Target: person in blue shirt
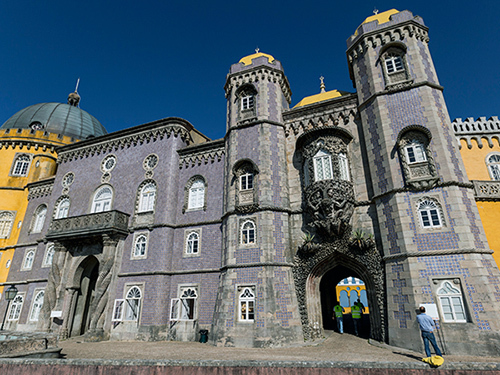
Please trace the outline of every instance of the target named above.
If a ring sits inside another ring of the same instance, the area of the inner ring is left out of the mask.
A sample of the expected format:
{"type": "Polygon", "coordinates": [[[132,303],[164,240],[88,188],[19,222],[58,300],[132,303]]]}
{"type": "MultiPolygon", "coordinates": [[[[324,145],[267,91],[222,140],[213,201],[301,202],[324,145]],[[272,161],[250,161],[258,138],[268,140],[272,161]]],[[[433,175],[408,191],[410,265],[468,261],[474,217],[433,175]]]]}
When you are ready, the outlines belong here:
{"type": "Polygon", "coordinates": [[[431,353],[429,345],[429,341],[433,347],[435,352],[437,356],[442,356],[441,351],[438,346],[433,332],[435,328],[435,324],[433,319],[429,315],[425,314],[426,311],[424,306],[420,306],[419,311],[421,312],[417,316],[417,320],[419,324],[421,332],[425,350],[427,357],[431,357],[431,353]]]}

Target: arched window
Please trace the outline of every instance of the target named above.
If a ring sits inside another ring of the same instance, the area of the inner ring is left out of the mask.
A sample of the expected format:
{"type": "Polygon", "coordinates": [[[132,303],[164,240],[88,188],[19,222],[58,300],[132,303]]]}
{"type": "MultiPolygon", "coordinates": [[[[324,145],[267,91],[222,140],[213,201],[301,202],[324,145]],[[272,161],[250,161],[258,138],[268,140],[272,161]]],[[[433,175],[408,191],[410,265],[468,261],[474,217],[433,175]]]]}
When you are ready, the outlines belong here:
{"type": "Polygon", "coordinates": [[[410,164],[422,162],[426,162],[427,160],[425,149],[425,146],[419,140],[413,139],[405,146],[405,150],[408,162],[410,164]]]}
{"type": "Polygon", "coordinates": [[[319,150],[314,157],[313,160],[315,176],[315,181],[319,181],[333,178],[332,171],[331,155],[328,151],[324,150],[319,150]]]}
{"type": "Polygon", "coordinates": [[[462,294],[460,289],[454,286],[453,286],[451,282],[446,280],[441,283],[440,287],[437,292],[439,300],[444,322],[467,322],[466,314],[463,302],[462,294]]]}
{"type": "Polygon", "coordinates": [[[10,234],[14,220],[14,214],[10,212],[6,211],[2,211],[4,212],[0,212],[0,238],[7,238],[11,235],[10,234]]]}
{"type": "Polygon", "coordinates": [[[428,198],[423,198],[425,199],[420,200],[418,204],[418,210],[421,222],[423,228],[434,228],[442,226],[442,219],[440,213],[440,208],[436,202],[432,199],[428,198]]]}
{"type": "Polygon", "coordinates": [[[29,270],[32,268],[35,255],[35,251],[34,250],[30,250],[26,252],[25,257],[23,263],[22,269],[25,270],[29,270]]]}
{"type": "Polygon", "coordinates": [[[171,301],[170,320],[174,321],[183,320],[195,320],[197,316],[197,292],[196,288],[192,287],[188,287],[186,288],[182,288],[180,292],[180,298],[173,298],[171,301]]]}
{"type": "Polygon", "coordinates": [[[340,179],[346,181],[350,181],[349,165],[348,162],[347,155],[344,153],[339,153],[338,156],[338,163],[340,175],[340,179]]]}
{"type": "Polygon", "coordinates": [[[38,321],[42,306],[43,306],[44,298],[44,291],[39,291],[35,296],[33,300],[33,303],[29,319],[31,321],[38,321]]]}
{"type": "Polygon", "coordinates": [[[146,254],[147,243],[147,239],[146,235],[138,235],[135,241],[134,248],[134,257],[144,257],[146,254]]]}
{"type": "Polygon", "coordinates": [[[69,198],[63,198],[58,204],[56,209],[56,213],[55,218],[57,219],[64,218],[68,217],[69,212],[70,202],[69,198]]]}
{"type": "Polygon", "coordinates": [[[14,166],[12,171],[12,175],[15,176],[25,176],[27,175],[31,159],[30,156],[23,154],[25,155],[19,155],[15,160],[14,166]]]}
{"type": "Polygon", "coordinates": [[[241,227],[241,241],[240,243],[244,245],[253,244],[255,243],[255,223],[249,220],[243,223],[241,227]]]}
{"type": "Polygon", "coordinates": [[[245,287],[239,297],[240,302],[239,306],[240,308],[240,312],[239,316],[241,321],[253,321],[255,317],[254,309],[255,305],[255,295],[250,287],[245,287]]]}
{"type": "Polygon", "coordinates": [[[132,286],[127,292],[125,302],[126,307],[125,308],[125,316],[124,320],[133,321],[137,321],[139,316],[140,306],[142,295],[141,290],[136,286],[132,286]]]}
{"type": "Polygon", "coordinates": [[[112,189],[108,186],[104,186],[95,192],[92,205],[91,213],[97,213],[111,210],[111,205],[113,194],[112,189]]]}
{"type": "Polygon", "coordinates": [[[199,234],[196,232],[192,232],[187,236],[186,247],[186,253],[189,254],[197,254],[199,250],[199,234]]]}
{"type": "Polygon", "coordinates": [[[8,316],[8,321],[15,321],[19,320],[20,315],[22,308],[24,300],[24,296],[19,294],[18,294],[12,301],[10,305],[8,316]]]}
{"type": "Polygon", "coordinates": [[[42,263],[42,267],[47,267],[52,265],[53,259],[55,252],[55,248],[53,244],[49,244],[47,247],[44,258],[42,263]]]}
{"type": "Polygon", "coordinates": [[[156,184],[151,182],[143,186],[140,192],[139,205],[139,212],[149,212],[154,210],[156,193],[156,184]]]}
{"type": "Polygon", "coordinates": [[[492,154],[494,155],[490,155],[487,159],[487,163],[488,169],[490,173],[491,179],[496,181],[500,181],[500,155],[498,154],[492,154]]]}
{"type": "Polygon", "coordinates": [[[34,233],[38,233],[42,231],[44,224],[46,216],[47,210],[47,206],[43,205],[41,205],[35,210],[34,219],[33,217],[32,232],[34,233]]]}
{"type": "Polygon", "coordinates": [[[189,189],[188,205],[188,209],[199,209],[204,207],[205,193],[205,183],[203,179],[200,178],[193,181],[189,189]]]}

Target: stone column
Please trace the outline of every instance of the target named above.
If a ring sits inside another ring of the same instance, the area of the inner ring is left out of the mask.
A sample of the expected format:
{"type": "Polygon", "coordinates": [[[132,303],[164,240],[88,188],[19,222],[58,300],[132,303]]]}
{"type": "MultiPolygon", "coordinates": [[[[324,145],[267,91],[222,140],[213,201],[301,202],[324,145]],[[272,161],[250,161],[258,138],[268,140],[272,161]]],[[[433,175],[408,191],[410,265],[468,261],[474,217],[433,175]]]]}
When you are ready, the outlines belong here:
{"type": "Polygon", "coordinates": [[[102,259],[100,263],[98,279],[97,279],[95,291],[95,295],[92,301],[90,309],[92,313],[90,322],[89,335],[92,339],[95,335],[95,339],[101,339],[104,335],[104,331],[103,329],[106,316],[105,313],[108,301],[109,291],[109,287],[112,277],[112,272],[116,248],[119,238],[104,234],[102,237],[103,244],[102,259]]]}
{"type": "Polygon", "coordinates": [[[60,339],[67,339],[69,336],[69,322],[72,321],[72,314],[77,295],[77,288],[71,287],[66,289],[65,302],[65,306],[63,314],[63,320],[60,332],[60,339]]]}
{"type": "Polygon", "coordinates": [[[42,307],[41,320],[40,328],[44,331],[52,331],[52,324],[51,311],[55,309],[57,305],[62,306],[62,304],[57,302],[63,297],[61,291],[61,283],[62,275],[65,264],[67,249],[61,242],[54,242],[54,253],[51,270],[50,271],[44,297],[44,303],[42,307]]]}

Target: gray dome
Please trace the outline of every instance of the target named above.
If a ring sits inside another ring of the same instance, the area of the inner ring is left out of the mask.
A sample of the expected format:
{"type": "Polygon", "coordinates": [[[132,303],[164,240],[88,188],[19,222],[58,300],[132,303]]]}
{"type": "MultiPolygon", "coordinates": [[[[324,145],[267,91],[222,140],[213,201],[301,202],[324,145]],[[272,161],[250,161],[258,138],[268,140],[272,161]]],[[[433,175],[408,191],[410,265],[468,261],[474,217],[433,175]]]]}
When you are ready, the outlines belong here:
{"type": "Polygon", "coordinates": [[[25,128],[41,129],[53,133],[60,134],[82,140],[90,136],[98,136],[107,134],[106,130],[95,117],[75,106],[61,103],[40,103],[28,107],[16,113],[3,124],[0,129],[19,128],[27,129],[25,128]]]}

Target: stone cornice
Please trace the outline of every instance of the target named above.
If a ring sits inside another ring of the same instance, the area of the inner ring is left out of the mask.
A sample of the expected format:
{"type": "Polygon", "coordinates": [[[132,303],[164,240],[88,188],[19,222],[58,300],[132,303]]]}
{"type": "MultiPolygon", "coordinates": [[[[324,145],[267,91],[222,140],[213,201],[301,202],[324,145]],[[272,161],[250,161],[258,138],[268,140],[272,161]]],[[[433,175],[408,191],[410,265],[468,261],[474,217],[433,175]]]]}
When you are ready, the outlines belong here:
{"type": "Polygon", "coordinates": [[[366,52],[370,48],[375,48],[380,45],[385,45],[391,42],[402,40],[406,38],[414,38],[429,43],[428,28],[424,25],[418,22],[414,19],[406,20],[406,21],[391,24],[390,22],[384,27],[377,28],[377,30],[362,32],[351,41],[353,42],[347,41],[350,45],[346,53],[349,59],[349,62],[366,52]]]}
{"type": "Polygon", "coordinates": [[[228,74],[224,88],[226,94],[226,98],[228,98],[232,88],[237,88],[244,84],[247,84],[260,81],[268,81],[279,82],[282,91],[289,104],[291,101],[291,96],[292,94],[288,80],[286,76],[282,70],[263,65],[258,65],[258,66],[237,72],[228,74]]]}
{"type": "Polygon", "coordinates": [[[483,148],[483,140],[486,140],[488,147],[492,148],[496,145],[491,141],[495,139],[500,143],[500,122],[497,116],[492,116],[487,121],[486,117],[480,117],[475,120],[471,117],[464,120],[460,118],[454,119],[452,122],[452,126],[460,148],[462,147],[461,140],[465,140],[469,149],[472,149],[473,144],[470,140],[475,140],[479,149],[483,148]]]}
{"type": "Polygon", "coordinates": [[[223,138],[218,140],[204,143],[184,148],[177,151],[179,155],[179,169],[188,168],[197,165],[212,163],[221,161],[225,153],[225,143],[223,138]]]}
{"type": "Polygon", "coordinates": [[[398,261],[413,257],[439,256],[449,255],[472,254],[493,254],[493,251],[489,249],[484,250],[472,249],[447,249],[443,250],[421,251],[387,255],[383,257],[384,262],[394,261],[398,261]]]}
{"type": "Polygon", "coordinates": [[[342,125],[346,126],[358,115],[357,108],[357,98],[356,94],[352,94],[344,99],[340,98],[335,98],[334,100],[317,103],[295,109],[291,109],[283,114],[285,125],[285,135],[288,136],[292,133],[296,135],[307,130],[317,128],[323,126],[337,126],[342,125]]]}
{"type": "Polygon", "coordinates": [[[173,117],[152,122],[87,140],[81,142],[56,149],[59,155],[58,159],[58,163],[62,163],[91,156],[114,151],[115,150],[133,147],[137,145],[156,141],[158,139],[168,138],[173,135],[175,137],[180,137],[185,143],[189,144],[193,141],[189,132],[194,128],[189,122],[184,119],[173,117]]]}
{"type": "Polygon", "coordinates": [[[358,105],[358,111],[360,111],[369,104],[377,97],[383,95],[394,94],[394,93],[408,90],[421,87],[426,86],[442,91],[444,90],[443,86],[427,81],[420,81],[422,82],[412,83],[407,85],[403,85],[399,87],[393,87],[389,90],[384,90],[377,92],[373,94],[363,102],[358,105]]]}
{"type": "Polygon", "coordinates": [[[44,180],[34,182],[27,184],[28,192],[28,201],[34,198],[38,198],[51,195],[54,183],[55,177],[44,179],[44,180]]]}
{"type": "Polygon", "coordinates": [[[4,148],[7,149],[11,148],[12,150],[19,149],[21,152],[25,147],[28,152],[32,150],[37,151],[42,150],[40,151],[46,152],[55,153],[57,147],[65,145],[61,142],[40,141],[36,139],[24,138],[16,138],[18,137],[8,138],[2,137],[0,140],[0,150],[4,148]]]}

